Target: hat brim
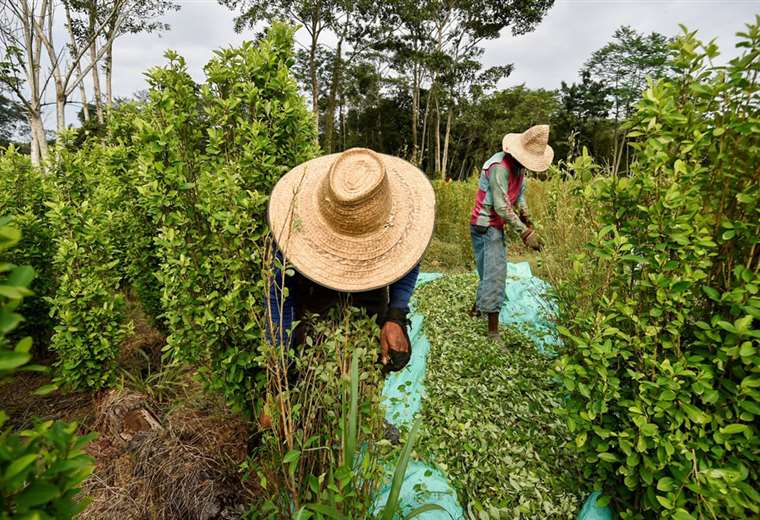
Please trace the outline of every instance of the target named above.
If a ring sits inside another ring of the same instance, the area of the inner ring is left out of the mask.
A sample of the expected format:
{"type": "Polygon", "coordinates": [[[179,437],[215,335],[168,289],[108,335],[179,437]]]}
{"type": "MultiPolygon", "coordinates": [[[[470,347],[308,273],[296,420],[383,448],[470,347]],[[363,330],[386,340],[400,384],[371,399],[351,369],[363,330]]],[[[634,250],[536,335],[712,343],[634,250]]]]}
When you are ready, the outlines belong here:
{"type": "Polygon", "coordinates": [[[432,185],[424,173],[403,159],[381,154],[388,178],[392,203],[390,223],[360,235],[350,235],[331,228],[324,219],[319,208],[319,188],[334,161],[341,154],[332,154],[308,161],[291,170],[275,185],[270,198],[268,212],[269,225],[277,245],[287,260],[305,277],[327,288],[347,292],[362,292],[386,286],[400,279],[419,263],[432,238],[435,215],[435,195],[432,185]]]}
{"type": "Polygon", "coordinates": [[[554,152],[551,146],[547,145],[543,154],[535,154],[530,152],[523,147],[520,140],[522,134],[511,133],[504,136],[502,144],[504,152],[508,153],[516,159],[524,166],[528,169],[535,172],[542,172],[548,169],[552,162],[554,157],[554,152]]]}

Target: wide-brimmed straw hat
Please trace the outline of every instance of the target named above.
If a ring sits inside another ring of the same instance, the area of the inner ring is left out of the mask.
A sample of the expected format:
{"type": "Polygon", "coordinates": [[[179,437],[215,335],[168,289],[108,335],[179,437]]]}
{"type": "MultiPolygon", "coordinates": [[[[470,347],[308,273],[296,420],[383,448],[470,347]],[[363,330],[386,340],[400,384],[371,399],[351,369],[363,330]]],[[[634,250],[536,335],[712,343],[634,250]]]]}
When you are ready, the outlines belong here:
{"type": "Polygon", "coordinates": [[[365,291],[386,286],[400,279],[420,261],[432,237],[435,213],[435,195],[431,184],[423,172],[403,159],[360,148],[354,148],[341,153],[328,155],[305,162],[288,172],[274,187],[269,204],[268,219],[275,241],[287,260],[304,276],[321,285],[335,290],[351,292],[365,291]]]}
{"type": "Polygon", "coordinates": [[[536,125],[521,133],[510,133],[504,136],[502,144],[503,146],[503,151],[510,154],[528,169],[537,172],[546,171],[552,162],[554,155],[553,149],[548,145],[549,125],[536,125]]]}

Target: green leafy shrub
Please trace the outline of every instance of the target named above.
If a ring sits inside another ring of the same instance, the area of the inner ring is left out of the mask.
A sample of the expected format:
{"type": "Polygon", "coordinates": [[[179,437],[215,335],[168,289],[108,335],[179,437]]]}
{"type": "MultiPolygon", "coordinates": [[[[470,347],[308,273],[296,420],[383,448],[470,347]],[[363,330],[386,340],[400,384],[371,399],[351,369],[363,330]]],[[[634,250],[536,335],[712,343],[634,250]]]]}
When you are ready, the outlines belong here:
{"type": "Polygon", "coordinates": [[[254,315],[255,308],[262,304],[265,280],[261,279],[263,239],[267,232],[265,215],[268,193],[280,176],[315,153],[315,128],[288,68],[293,64],[293,28],[275,23],[259,43],[246,42],[240,48],[220,50],[205,68],[207,79],[201,86],[192,82],[183,59],[173,52],[166,53],[170,63],[147,74],[150,87],[148,104],[136,123],[138,129],[140,194],[159,234],[155,237],[159,266],[157,276],[162,289],[163,316],[169,332],[167,349],[174,358],[200,363],[209,387],[223,392],[230,403],[249,412],[262,334],[254,315]]]}
{"type": "Polygon", "coordinates": [[[56,288],[52,265],[54,246],[51,230],[45,214],[47,210],[45,206],[46,190],[43,172],[32,167],[29,156],[21,154],[12,145],[0,154],[0,215],[12,216],[14,225],[22,232],[20,245],[7,253],[8,261],[20,265],[29,265],[34,268],[36,276],[32,283],[33,294],[25,298],[20,311],[27,319],[13,333],[13,337],[33,336],[36,345],[46,346],[53,329],[53,322],[50,317],[50,306],[46,299],[54,293],[56,288]]]}
{"type": "MultiPolygon", "coordinates": [[[[17,433],[5,425],[8,417],[0,410],[0,520],[15,518],[71,519],[84,509],[86,502],[79,495],[79,485],[94,469],[94,461],[82,452],[82,448],[93,436],[80,437],[76,433],[76,424],[50,421],[39,423],[32,429],[17,433]]],[[[14,345],[7,336],[22,322],[22,316],[17,312],[23,299],[31,294],[28,288],[34,276],[34,270],[29,266],[18,266],[3,262],[0,266],[0,383],[11,377],[15,371],[33,368],[26,364],[30,359],[31,337],[26,337],[14,345]]],[[[0,219],[0,252],[4,254],[21,239],[19,230],[6,224],[7,219],[0,219]]]]}
{"type": "Polygon", "coordinates": [[[126,321],[124,296],[121,292],[124,279],[123,258],[125,220],[130,210],[124,206],[123,184],[114,179],[110,165],[120,159],[121,149],[108,147],[94,141],[74,153],[61,146],[55,170],[51,172],[52,189],[48,217],[54,231],[56,251],[53,262],[58,285],[56,293],[50,300],[56,324],[50,347],[59,355],[56,362],[57,380],[74,389],[99,389],[114,382],[117,358],[123,341],[131,331],[131,324],[126,321]]]}
{"type": "Polygon", "coordinates": [[[446,181],[436,180],[432,182],[436,195],[436,217],[433,237],[424,259],[426,270],[437,271],[442,269],[453,270],[469,270],[474,269],[474,260],[470,238],[469,219],[474,203],[477,190],[477,178],[472,178],[467,181],[446,181]]]}
{"type": "Polygon", "coordinates": [[[156,224],[150,215],[147,202],[140,193],[142,178],[139,169],[140,146],[138,140],[137,122],[143,113],[145,107],[143,103],[123,103],[109,113],[107,137],[101,142],[111,148],[108,157],[108,171],[111,181],[118,186],[120,195],[120,234],[117,238],[123,261],[120,265],[125,277],[124,285],[128,285],[141,304],[142,308],[154,326],[165,330],[161,300],[162,288],[157,276],[160,264],[158,248],[155,239],[158,233],[156,224]]]}
{"type": "Polygon", "coordinates": [[[576,255],[584,250],[584,246],[592,237],[596,224],[593,199],[594,191],[594,183],[590,181],[599,173],[600,169],[584,146],[581,155],[570,160],[562,160],[550,168],[547,180],[539,182],[532,182],[529,186],[530,210],[542,224],[540,228],[540,234],[545,246],[543,252],[535,258],[534,274],[550,282],[558,293],[560,298],[575,301],[575,306],[588,304],[577,299],[578,294],[574,287],[565,285],[570,280],[574,281],[573,260],[576,255]],[[564,289],[569,289],[570,293],[564,294],[564,289]]]}
{"type": "Polygon", "coordinates": [[[377,362],[379,330],[375,321],[355,309],[333,310],[330,316],[315,321],[306,343],[296,350],[281,344],[265,345],[263,353],[268,362],[267,401],[263,411],[272,419],[272,428],[262,439],[266,455],[259,463],[258,476],[270,499],[260,510],[281,514],[284,519],[291,506],[306,519],[331,507],[343,518],[364,518],[372,511],[374,495],[382,483],[384,463],[391,451],[390,443],[383,440],[383,412],[379,402],[382,378],[377,362]]]}
{"type": "Polygon", "coordinates": [[[758,89],[760,66],[760,17],[744,33],[739,47],[744,52],[725,66],[712,65],[718,50],[714,43],[703,45],[687,31],[677,40],[671,64],[675,76],[651,85],[640,103],[628,136],[635,139],[636,158],[629,177],[602,179],[595,184],[596,215],[601,226],[584,258],[578,258],[575,291],[593,304],[574,312],[573,301],[566,301],[568,350],[557,365],[569,394],[566,419],[585,462],[585,474],[614,499],[622,518],[757,518],[760,513],[758,474],[760,470],[760,365],[760,243],[760,127],[758,89]],[[593,270],[602,276],[587,276],[593,270]]]}

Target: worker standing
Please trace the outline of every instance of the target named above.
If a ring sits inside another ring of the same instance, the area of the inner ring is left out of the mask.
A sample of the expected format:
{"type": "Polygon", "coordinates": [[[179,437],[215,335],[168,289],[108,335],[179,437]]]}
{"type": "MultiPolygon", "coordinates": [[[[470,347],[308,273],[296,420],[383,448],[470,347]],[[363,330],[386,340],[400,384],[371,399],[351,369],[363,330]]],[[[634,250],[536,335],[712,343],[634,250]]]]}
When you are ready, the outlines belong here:
{"type": "Polygon", "coordinates": [[[511,133],[504,136],[502,143],[503,151],[496,153],[484,163],[480,174],[479,187],[470,221],[472,244],[479,278],[476,299],[471,312],[474,316],[484,312],[488,318],[488,337],[494,341],[499,341],[499,313],[505,298],[506,270],[506,246],[504,228],[506,224],[519,234],[524,244],[532,250],[539,251],[543,247],[530,219],[525,195],[526,185],[526,170],[541,172],[547,170],[553,159],[554,151],[548,144],[549,125],[536,125],[521,133],[511,133]]]}

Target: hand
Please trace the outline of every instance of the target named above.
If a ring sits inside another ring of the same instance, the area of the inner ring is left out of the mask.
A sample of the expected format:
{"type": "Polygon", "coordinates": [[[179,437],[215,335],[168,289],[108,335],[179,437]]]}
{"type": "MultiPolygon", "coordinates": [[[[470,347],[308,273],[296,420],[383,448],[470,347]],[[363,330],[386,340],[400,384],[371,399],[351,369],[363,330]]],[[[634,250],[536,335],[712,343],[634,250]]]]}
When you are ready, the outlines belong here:
{"type": "Polygon", "coordinates": [[[519,219],[523,222],[524,225],[531,229],[533,228],[533,224],[528,214],[523,210],[521,210],[519,215],[519,219]]]}
{"type": "Polygon", "coordinates": [[[381,361],[383,365],[387,365],[390,360],[389,351],[393,350],[401,352],[409,352],[409,347],[408,342],[401,326],[397,322],[387,321],[383,326],[381,330],[380,342],[381,346],[381,361]]]}
{"type": "Polygon", "coordinates": [[[531,249],[535,251],[540,251],[543,249],[543,245],[538,235],[533,228],[528,228],[522,233],[521,237],[524,244],[531,249]]]}

